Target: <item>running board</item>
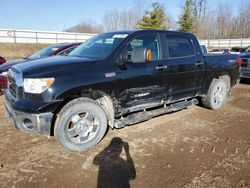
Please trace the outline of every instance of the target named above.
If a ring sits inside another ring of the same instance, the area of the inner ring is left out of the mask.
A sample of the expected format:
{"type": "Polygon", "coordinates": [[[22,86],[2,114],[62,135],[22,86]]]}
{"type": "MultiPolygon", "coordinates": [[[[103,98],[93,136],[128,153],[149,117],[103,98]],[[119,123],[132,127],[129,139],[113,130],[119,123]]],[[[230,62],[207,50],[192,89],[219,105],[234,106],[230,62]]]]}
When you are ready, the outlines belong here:
{"type": "Polygon", "coordinates": [[[132,125],[141,122],[146,121],[153,118],[154,117],[158,116],[172,112],[178,111],[182,109],[188,108],[199,103],[197,99],[191,99],[193,100],[179,102],[171,104],[172,105],[162,107],[162,108],[151,110],[147,110],[149,111],[144,110],[144,111],[131,114],[124,118],[122,118],[115,120],[114,125],[115,128],[122,128],[128,125],[132,125]]]}

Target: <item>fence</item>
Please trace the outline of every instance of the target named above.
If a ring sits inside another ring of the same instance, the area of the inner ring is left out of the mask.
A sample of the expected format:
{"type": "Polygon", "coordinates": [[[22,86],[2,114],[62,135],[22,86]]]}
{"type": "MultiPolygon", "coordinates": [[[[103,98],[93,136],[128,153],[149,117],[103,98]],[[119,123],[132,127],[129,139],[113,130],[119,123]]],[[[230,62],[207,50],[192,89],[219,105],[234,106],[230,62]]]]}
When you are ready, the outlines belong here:
{"type": "Polygon", "coordinates": [[[250,45],[250,38],[244,38],[240,39],[218,39],[204,40],[200,40],[200,43],[205,45],[209,47],[223,48],[240,47],[246,47],[250,45]]]}
{"type": "MultiPolygon", "coordinates": [[[[90,38],[96,34],[82,33],[58,32],[44,31],[42,31],[22,30],[6,29],[0,29],[0,43],[57,43],[78,42],[82,42],[90,38]]],[[[239,47],[246,47],[250,45],[250,38],[246,38],[242,39],[220,39],[204,40],[200,40],[200,43],[209,46],[207,47],[225,48],[229,48],[238,46],[239,47]]]]}
{"type": "Polygon", "coordinates": [[[22,30],[5,29],[0,29],[0,43],[50,43],[63,43],[78,42],[82,42],[94,36],[94,34],[82,33],[59,32],[43,31],[22,30]]]}

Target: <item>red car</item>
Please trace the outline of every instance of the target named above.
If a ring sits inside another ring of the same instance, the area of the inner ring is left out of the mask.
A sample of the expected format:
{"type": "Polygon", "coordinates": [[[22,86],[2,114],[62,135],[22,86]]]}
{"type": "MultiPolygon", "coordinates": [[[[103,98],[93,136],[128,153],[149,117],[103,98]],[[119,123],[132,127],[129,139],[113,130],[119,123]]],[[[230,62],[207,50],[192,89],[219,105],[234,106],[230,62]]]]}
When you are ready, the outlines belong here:
{"type": "Polygon", "coordinates": [[[0,56],[0,64],[2,64],[6,62],[6,59],[4,57],[0,56]]]}
{"type": "Polygon", "coordinates": [[[10,61],[1,65],[0,66],[0,92],[2,88],[3,89],[6,89],[7,87],[7,75],[8,69],[17,64],[25,63],[26,62],[33,60],[39,59],[57,55],[67,55],[74,49],[82,43],[64,43],[62,44],[58,44],[52,45],[37,52],[32,55],[25,58],[16,60],[10,61]]]}

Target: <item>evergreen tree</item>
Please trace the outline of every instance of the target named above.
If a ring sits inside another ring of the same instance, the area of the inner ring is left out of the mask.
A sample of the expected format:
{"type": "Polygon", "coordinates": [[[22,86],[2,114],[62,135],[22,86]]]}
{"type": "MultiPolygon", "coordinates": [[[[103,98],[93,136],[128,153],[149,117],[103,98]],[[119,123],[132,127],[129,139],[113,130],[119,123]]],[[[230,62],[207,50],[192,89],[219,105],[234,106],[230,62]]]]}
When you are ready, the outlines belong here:
{"type": "Polygon", "coordinates": [[[182,13],[179,19],[179,22],[177,22],[181,25],[180,26],[179,30],[185,32],[194,32],[195,30],[195,19],[194,15],[193,4],[192,0],[186,0],[185,3],[184,7],[182,9],[182,13]]]}
{"type": "Polygon", "coordinates": [[[166,17],[164,6],[157,2],[156,2],[152,4],[152,10],[150,11],[145,11],[145,15],[143,16],[141,20],[138,21],[137,25],[139,29],[161,29],[163,30],[168,28],[166,24],[168,22],[167,15],[166,17]]]}

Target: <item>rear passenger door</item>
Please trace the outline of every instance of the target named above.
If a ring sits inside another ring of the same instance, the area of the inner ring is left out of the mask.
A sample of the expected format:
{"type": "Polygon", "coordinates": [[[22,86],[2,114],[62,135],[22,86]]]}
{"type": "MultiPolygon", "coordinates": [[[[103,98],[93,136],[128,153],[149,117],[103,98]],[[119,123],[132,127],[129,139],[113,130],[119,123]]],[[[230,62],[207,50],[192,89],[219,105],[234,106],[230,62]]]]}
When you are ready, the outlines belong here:
{"type": "Polygon", "coordinates": [[[203,56],[200,50],[196,51],[195,48],[198,48],[198,43],[195,44],[193,39],[189,35],[177,34],[164,34],[165,41],[166,47],[165,45],[167,57],[165,61],[167,68],[165,71],[166,87],[166,91],[167,101],[173,102],[196,96],[201,92],[204,78],[205,74],[205,64],[203,60],[203,56]]]}

